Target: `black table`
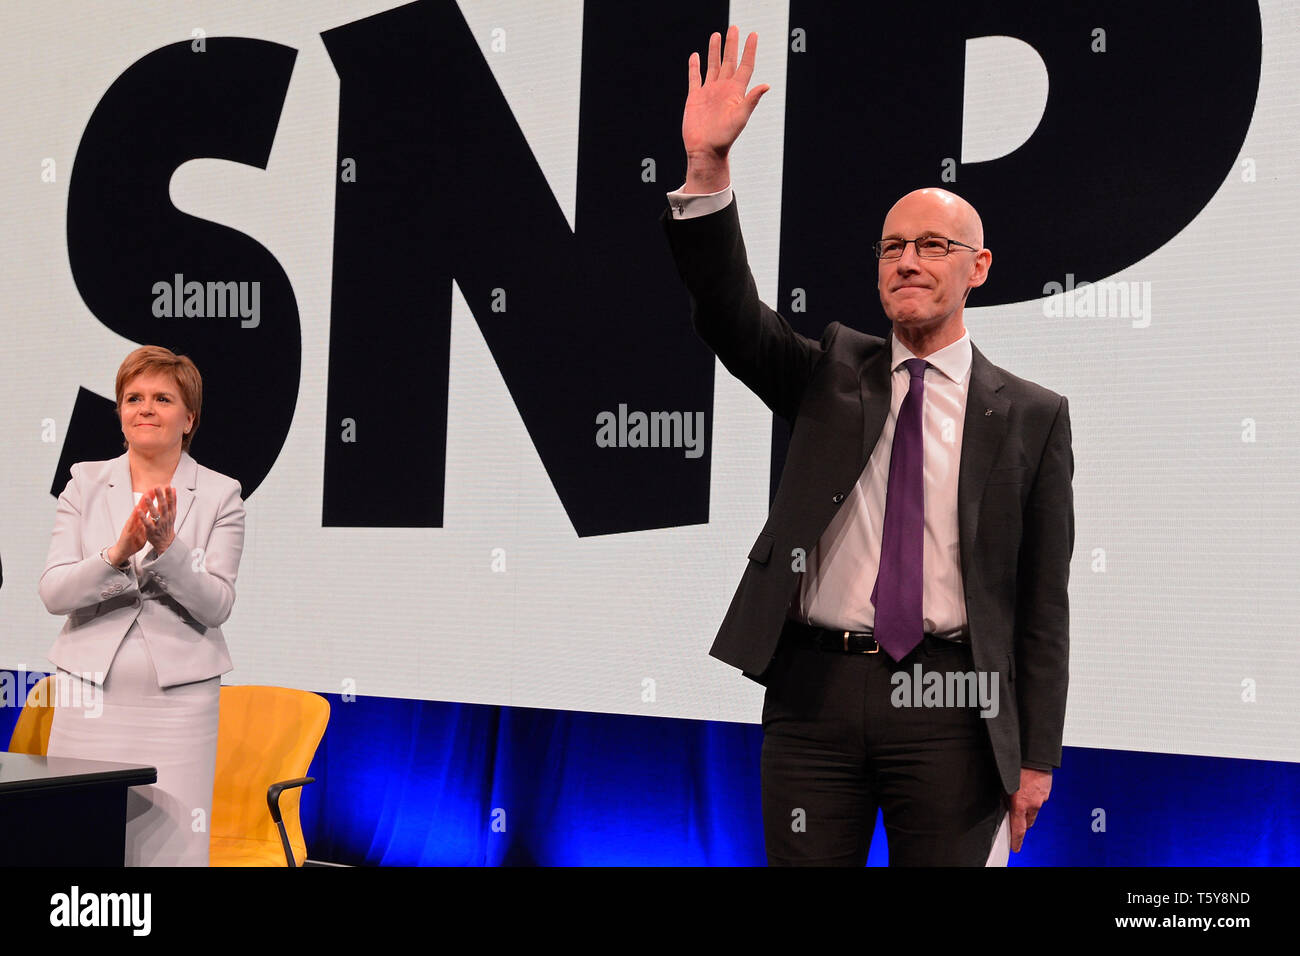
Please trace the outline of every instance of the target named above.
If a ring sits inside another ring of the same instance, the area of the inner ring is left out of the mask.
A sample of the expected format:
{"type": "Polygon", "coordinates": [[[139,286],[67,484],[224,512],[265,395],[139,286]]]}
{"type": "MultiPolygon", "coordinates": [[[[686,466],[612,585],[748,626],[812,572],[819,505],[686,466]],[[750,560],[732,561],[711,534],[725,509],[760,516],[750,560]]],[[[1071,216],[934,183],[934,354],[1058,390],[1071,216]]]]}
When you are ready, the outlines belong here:
{"type": "Polygon", "coordinates": [[[126,822],[127,787],[156,783],[157,773],[153,767],[59,757],[42,757],[0,751],[0,862],[0,866],[124,866],[126,822]]]}

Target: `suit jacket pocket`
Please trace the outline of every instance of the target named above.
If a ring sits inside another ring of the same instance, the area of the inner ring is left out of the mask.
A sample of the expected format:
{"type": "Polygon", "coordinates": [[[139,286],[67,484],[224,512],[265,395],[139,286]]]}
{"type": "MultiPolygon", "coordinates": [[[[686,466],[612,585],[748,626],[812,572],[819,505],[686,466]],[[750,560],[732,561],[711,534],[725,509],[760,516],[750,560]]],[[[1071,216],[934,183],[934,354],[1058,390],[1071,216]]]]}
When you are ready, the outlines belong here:
{"type": "Polygon", "coordinates": [[[749,559],[759,564],[765,565],[769,560],[774,543],[774,535],[766,532],[761,532],[758,537],[748,556],[749,559]]]}

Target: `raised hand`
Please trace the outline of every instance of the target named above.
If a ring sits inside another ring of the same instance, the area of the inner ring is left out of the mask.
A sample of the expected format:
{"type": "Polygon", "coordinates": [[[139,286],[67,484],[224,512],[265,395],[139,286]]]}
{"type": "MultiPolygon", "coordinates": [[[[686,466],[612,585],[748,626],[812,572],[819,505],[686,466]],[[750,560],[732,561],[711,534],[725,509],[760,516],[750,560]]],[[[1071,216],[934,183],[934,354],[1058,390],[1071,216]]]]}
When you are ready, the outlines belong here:
{"type": "Polygon", "coordinates": [[[106,551],[105,555],[114,566],[120,566],[130,557],[138,552],[149,540],[144,518],[148,513],[149,500],[146,494],[134,507],[125,522],[117,542],[106,551]]]}
{"type": "Polygon", "coordinates": [[[710,36],[707,71],[701,79],[699,53],[691,53],[688,69],[688,94],[683,115],[682,136],[688,162],[686,184],[686,192],[716,192],[730,183],[728,154],[762,96],[771,88],[767,83],[747,89],[754,70],[757,41],[756,33],[749,34],[738,64],[739,30],[732,25],[727,32],[725,49],[720,56],[721,38],[717,32],[710,36]]]}
{"type": "Polygon", "coordinates": [[[144,525],[149,543],[153,545],[158,554],[164,553],[175,538],[174,523],[176,508],[176,493],[173,487],[156,487],[142,496],[141,503],[147,504],[144,525]]]}

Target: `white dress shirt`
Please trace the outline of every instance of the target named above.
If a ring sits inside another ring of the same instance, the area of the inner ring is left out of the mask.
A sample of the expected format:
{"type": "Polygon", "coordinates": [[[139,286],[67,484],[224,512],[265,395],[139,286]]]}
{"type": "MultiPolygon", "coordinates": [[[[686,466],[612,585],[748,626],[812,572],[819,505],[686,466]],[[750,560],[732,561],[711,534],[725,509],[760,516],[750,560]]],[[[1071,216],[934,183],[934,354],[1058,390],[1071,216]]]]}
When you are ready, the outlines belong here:
{"type": "MultiPolygon", "coordinates": [[[[899,410],[909,388],[910,376],[903,362],[915,357],[897,338],[892,338],[891,406],[878,441],[861,475],[809,556],[799,595],[799,616],[806,622],[836,629],[861,631],[874,624],[874,607],[870,601],[879,565],[892,445],[899,410]]],[[[972,353],[968,331],[958,340],[927,356],[922,414],[924,511],[922,611],[925,631],[943,631],[967,624],[961,568],[957,497],[962,435],[972,353]]]]}

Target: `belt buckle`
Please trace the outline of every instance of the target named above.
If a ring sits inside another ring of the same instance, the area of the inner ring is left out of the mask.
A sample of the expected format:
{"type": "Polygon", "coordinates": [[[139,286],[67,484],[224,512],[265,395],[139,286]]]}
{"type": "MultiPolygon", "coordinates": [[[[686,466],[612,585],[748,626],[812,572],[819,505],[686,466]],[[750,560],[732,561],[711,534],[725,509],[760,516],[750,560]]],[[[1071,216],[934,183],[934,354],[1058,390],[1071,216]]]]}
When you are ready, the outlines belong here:
{"type": "MultiPolygon", "coordinates": [[[[845,653],[849,652],[849,637],[852,632],[845,630],[843,633],[843,643],[845,653]]],[[[872,650],[862,651],[857,653],[872,654],[877,654],[880,650],[880,645],[873,635],[873,642],[876,647],[872,650]]]]}

